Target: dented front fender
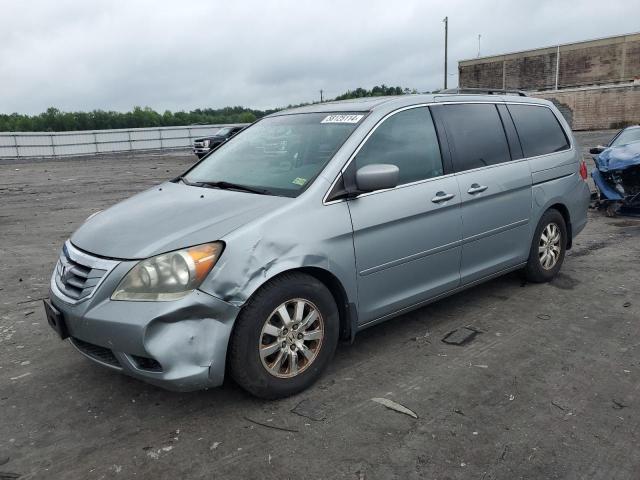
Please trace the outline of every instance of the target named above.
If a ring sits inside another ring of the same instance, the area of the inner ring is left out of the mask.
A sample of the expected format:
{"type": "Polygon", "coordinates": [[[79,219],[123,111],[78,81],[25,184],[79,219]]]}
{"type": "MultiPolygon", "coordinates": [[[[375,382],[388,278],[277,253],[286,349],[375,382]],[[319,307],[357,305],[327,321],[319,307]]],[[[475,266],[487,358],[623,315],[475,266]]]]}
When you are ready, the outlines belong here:
{"type": "Polygon", "coordinates": [[[350,303],[357,303],[355,260],[351,222],[347,202],[340,202],[329,205],[317,205],[317,198],[310,198],[305,201],[316,203],[307,207],[298,205],[293,208],[279,209],[259,221],[233,231],[222,239],[225,243],[225,250],[211,273],[200,288],[204,291],[236,306],[242,306],[258,288],[282,272],[308,267],[313,267],[325,270],[335,276],[342,285],[350,303]]]}

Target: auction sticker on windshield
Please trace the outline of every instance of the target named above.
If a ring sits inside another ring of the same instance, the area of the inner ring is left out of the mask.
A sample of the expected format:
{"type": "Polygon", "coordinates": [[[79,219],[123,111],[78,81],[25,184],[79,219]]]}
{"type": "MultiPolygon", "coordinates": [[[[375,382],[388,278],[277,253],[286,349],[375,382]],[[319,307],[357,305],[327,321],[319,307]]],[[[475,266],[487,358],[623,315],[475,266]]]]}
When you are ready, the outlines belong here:
{"type": "Polygon", "coordinates": [[[334,115],[329,115],[322,120],[321,123],[358,123],[362,119],[364,115],[350,114],[332,114],[334,115]]]}
{"type": "Polygon", "coordinates": [[[307,182],[307,179],[299,177],[296,177],[292,182],[292,183],[297,185],[302,186],[307,182]]]}

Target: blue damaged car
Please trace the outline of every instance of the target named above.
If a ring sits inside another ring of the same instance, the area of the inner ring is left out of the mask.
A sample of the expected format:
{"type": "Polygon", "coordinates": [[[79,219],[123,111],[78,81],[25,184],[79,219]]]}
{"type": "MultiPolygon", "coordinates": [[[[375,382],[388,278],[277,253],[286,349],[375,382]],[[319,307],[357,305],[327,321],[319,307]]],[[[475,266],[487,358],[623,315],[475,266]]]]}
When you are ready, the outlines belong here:
{"type": "Polygon", "coordinates": [[[599,197],[598,206],[606,211],[607,215],[612,216],[616,214],[634,216],[640,216],[640,126],[636,125],[624,128],[614,136],[607,146],[598,146],[590,149],[596,166],[591,174],[598,191],[599,197]]]}

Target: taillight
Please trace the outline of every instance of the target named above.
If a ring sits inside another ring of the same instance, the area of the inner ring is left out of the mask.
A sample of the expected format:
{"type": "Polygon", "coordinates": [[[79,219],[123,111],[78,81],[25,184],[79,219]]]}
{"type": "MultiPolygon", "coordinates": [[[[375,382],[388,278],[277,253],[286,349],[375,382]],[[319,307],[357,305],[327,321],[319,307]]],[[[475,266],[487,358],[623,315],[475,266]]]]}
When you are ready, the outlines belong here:
{"type": "Polygon", "coordinates": [[[580,165],[579,172],[582,179],[586,181],[588,177],[587,167],[585,162],[583,159],[580,163],[580,165]]]}

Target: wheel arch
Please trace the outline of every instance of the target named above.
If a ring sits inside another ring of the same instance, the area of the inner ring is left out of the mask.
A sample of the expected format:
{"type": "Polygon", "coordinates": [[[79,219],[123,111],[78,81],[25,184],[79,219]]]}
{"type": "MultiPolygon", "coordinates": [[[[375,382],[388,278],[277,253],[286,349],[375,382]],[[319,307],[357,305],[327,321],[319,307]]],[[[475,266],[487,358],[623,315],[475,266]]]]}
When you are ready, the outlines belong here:
{"type": "Polygon", "coordinates": [[[259,290],[264,286],[283,275],[297,272],[306,274],[321,282],[330,292],[334,299],[339,312],[340,332],[339,339],[353,342],[357,328],[357,310],[356,305],[348,296],[347,292],[342,283],[335,274],[323,268],[315,266],[303,266],[283,270],[268,278],[254,290],[247,299],[247,301],[259,290]]]}
{"type": "Polygon", "coordinates": [[[357,327],[357,309],[354,303],[349,301],[345,288],[337,277],[329,271],[318,267],[303,267],[288,271],[299,271],[314,277],[328,288],[335,300],[338,308],[340,321],[340,339],[353,341],[357,327]]]}
{"type": "Polygon", "coordinates": [[[554,209],[560,212],[564,219],[567,231],[567,240],[566,249],[570,250],[572,246],[572,237],[573,239],[572,231],[571,218],[569,210],[565,204],[557,202],[549,206],[544,210],[543,215],[547,211],[554,209]]]}

